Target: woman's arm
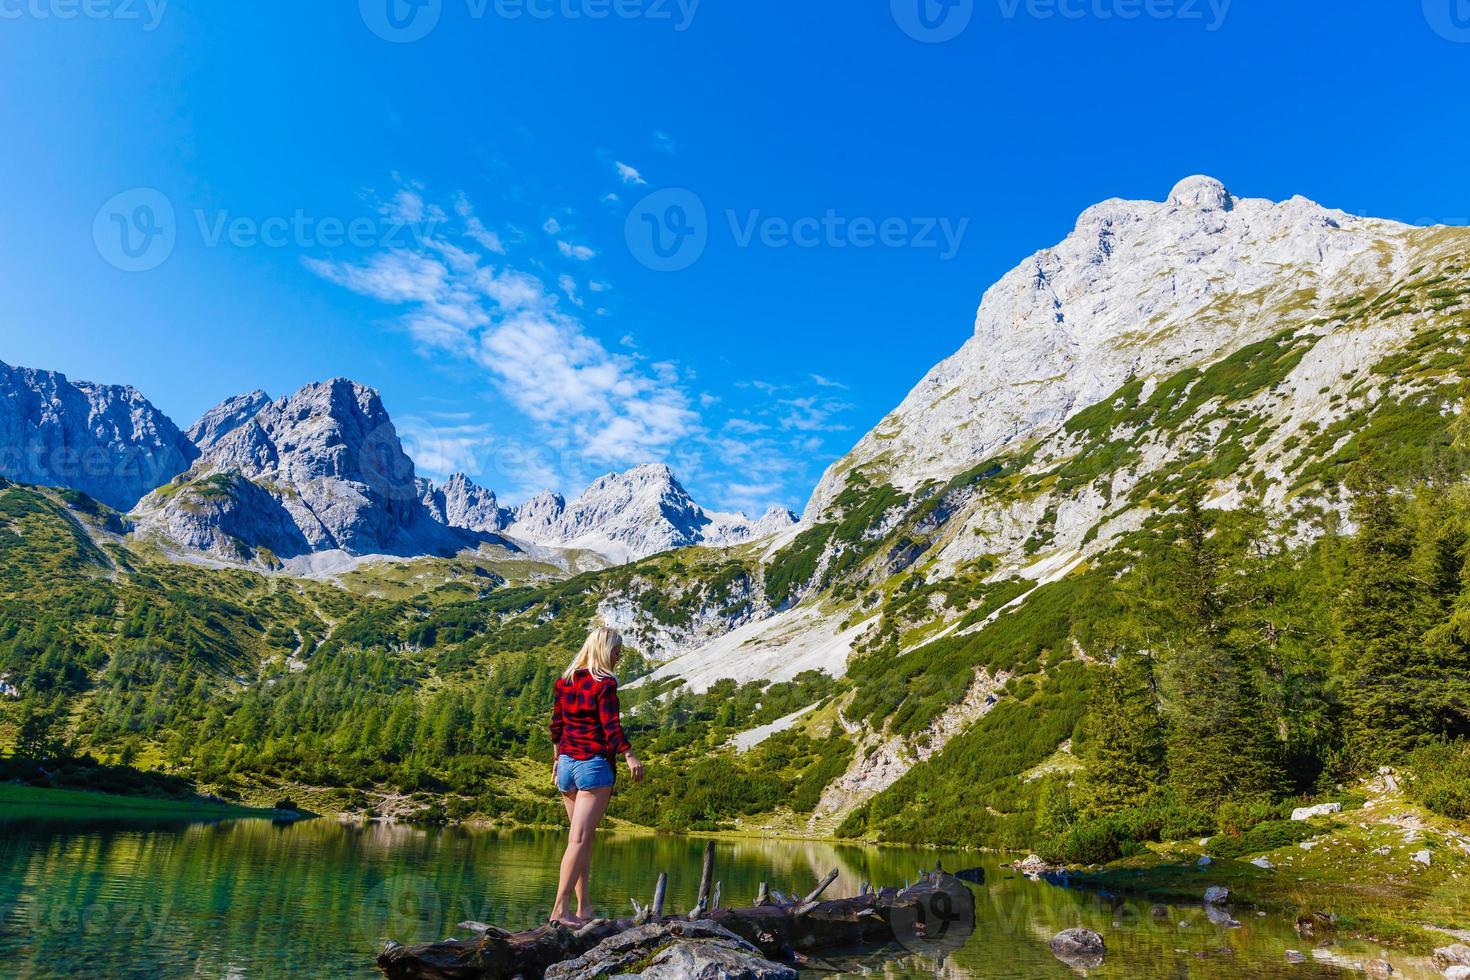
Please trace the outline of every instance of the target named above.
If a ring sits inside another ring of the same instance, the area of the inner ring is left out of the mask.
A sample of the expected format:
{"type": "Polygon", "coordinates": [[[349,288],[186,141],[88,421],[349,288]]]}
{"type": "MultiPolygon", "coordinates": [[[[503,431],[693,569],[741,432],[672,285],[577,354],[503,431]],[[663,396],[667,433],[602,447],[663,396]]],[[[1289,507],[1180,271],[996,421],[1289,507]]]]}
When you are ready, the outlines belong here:
{"type": "Polygon", "coordinates": [[[609,681],[602,686],[598,700],[599,719],[609,751],[615,754],[622,754],[627,762],[631,776],[635,782],[641,781],[644,774],[644,768],[622,728],[620,716],[620,705],[615,681],[609,681]]]}
{"type": "Polygon", "coordinates": [[[552,716],[550,727],[550,735],[553,747],[553,762],[555,763],[560,754],[560,743],[563,736],[564,728],[560,683],[555,686],[552,716]]]}

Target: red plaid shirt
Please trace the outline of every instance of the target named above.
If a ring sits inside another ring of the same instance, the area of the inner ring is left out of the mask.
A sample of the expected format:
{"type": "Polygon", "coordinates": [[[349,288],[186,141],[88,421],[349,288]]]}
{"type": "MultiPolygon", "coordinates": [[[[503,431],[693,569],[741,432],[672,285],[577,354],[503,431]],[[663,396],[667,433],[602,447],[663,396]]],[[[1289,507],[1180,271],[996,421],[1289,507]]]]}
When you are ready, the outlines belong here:
{"type": "Polygon", "coordinates": [[[586,760],[599,757],[611,757],[631,751],[631,745],[622,728],[616,678],[600,678],[585,670],[578,670],[571,680],[557,679],[550,733],[559,753],[577,760],[586,760]]]}

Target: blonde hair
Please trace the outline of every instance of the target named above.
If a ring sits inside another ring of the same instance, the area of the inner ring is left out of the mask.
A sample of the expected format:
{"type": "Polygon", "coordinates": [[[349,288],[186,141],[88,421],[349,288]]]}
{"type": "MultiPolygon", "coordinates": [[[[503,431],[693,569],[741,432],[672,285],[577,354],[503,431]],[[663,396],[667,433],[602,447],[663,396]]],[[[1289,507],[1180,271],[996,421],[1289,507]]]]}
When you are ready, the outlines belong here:
{"type": "Polygon", "coordinates": [[[566,679],[571,680],[576,672],[583,669],[589,670],[593,675],[602,678],[613,678],[613,666],[623,647],[623,638],[616,630],[606,627],[601,627],[592,631],[579,652],[562,676],[566,679]]]}

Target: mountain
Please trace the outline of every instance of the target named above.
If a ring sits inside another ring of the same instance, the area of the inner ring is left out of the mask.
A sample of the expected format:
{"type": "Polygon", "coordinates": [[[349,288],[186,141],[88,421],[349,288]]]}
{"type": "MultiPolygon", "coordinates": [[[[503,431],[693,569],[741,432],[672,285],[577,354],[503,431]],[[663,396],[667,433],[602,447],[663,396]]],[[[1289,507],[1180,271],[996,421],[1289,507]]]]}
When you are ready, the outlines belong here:
{"type": "Polygon", "coordinates": [[[312,552],[341,551],[349,555],[437,553],[444,539],[423,508],[412,464],[376,391],[343,378],[310,385],[253,413],[246,421],[229,409],[215,416],[211,442],[189,472],[149,496],[139,506],[141,527],[168,540],[230,560],[248,558],[261,547],[281,559],[312,552]]]}
{"type": "Polygon", "coordinates": [[[250,420],[272,401],[270,396],[261,389],[245,394],[232,396],[209,410],[186,431],[188,438],[201,450],[206,450],[250,420]]]}
{"type": "Polygon", "coordinates": [[[1234,197],[1217,179],[1197,175],[1179,183],[1164,202],[1109,200],[1086,210],[1067,239],[1028,258],[987,291],[977,315],[974,334],[955,355],[936,366],[890,414],[822,477],[805,515],[820,516],[853,471],[908,491],[930,479],[944,479],[1051,430],[1134,379],[1156,378],[1189,365],[1206,363],[1281,330],[1283,314],[1312,309],[1330,313],[1334,301],[1407,271],[1412,239],[1426,237],[1421,229],[1324,208],[1299,196],[1283,203],[1234,197]]]}
{"type": "Polygon", "coordinates": [[[453,474],[441,488],[426,480],[419,480],[423,503],[433,520],[446,526],[480,532],[493,533],[505,530],[513,521],[513,511],[499,506],[495,493],[480,487],[463,474],[453,474]]]}
{"type": "Polygon", "coordinates": [[[435,489],[392,464],[386,493],[356,463],[382,415],[370,392],[342,381],[270,405],[213,444],[188,476],[149,496],[150,509],[201,532],[198,548],[224,548],[207,534],[257,506],[286,521],[262,529],[305,549],[315,509],[354,494],[369,502],[359,524],[395,512],[411,544],[499,524],[537,557],[560,548],[604,548],[620,560],[659,549],[773,534],[752,548],[684,548],[577,575],[548,561],[513,582],[476,555],[454,561],[455,578],[387,567],[339,583],[291,582],[116,547],[97,515],[62,494],[0,484],[0,673],[99,758],[130,744],[213,787],[310,790],[331,807],[402,806],[404,784],[449,786],[441,813],[553,819],[555,803],[501,775],[503,761],[541,758],[546,693],[595,621],[619,627],[650,672],[625,683],[629,730],[660,764],[613,802],[616,817],[671,829],[738,829],[1010,849],[1092,841],[1084,861],[1102,861],[1137,835],[1275,837],[1288,821],[1242,826],[1385,764],[1366,750],[1470,736],[1463,695],[1470,648],[1461,620],[1470,603],[1470,455],[1470,228],[1414,227],[1348,215],[1307,202],[1239,199],[1211,178],[1189,178],[1160,202],[1109,201],[1087,211],[1066,240],[1027,259],[985,294],[970,336],[822,478],[798,525],[780,511],[756,522],[702,510],[665,466],[607,475],[571,503],[549,491],[511,509],[462,478],[435,489]],[[1144,804],[1098,828],[1092,786],[1131,738],[1144,804]],[[310,492],[310,514],[287,505],[310,492]]]}
{"type": "Polygon", "coordinates": [[[742,514],[711,513],[695,503],[667,465],[649,464],[599,478],[569,505],[559,496],[545,491],[515,511],[515,521],[507,529],[511,537],[539,544],[594,551],[618,562],[633,561],[656,553],[699,544],[714,546],[732,545],[777,533],[795,523],[793,514],[774,508],[756,522],[742,514]]]}
{"type": "Polygon", "coordinates": [[[200,453],[183,433],[134,388],[71,381],[57,372],[12,367],[0,362],[0,475],[25,483],[76,488],[119,511],[129,511],[146,493],[187,469],[200,453]]]}

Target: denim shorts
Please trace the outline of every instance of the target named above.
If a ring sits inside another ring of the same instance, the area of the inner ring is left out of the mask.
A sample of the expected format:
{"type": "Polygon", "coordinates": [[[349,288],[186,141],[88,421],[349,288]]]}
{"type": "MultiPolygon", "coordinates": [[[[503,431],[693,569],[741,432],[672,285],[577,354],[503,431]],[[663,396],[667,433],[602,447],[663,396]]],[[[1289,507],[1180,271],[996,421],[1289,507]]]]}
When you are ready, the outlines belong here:
{"type": "Polygon", "coordinates": [[[564,794],[576,791],[590,790],[613,786],[615,782],[615,770],[612,762],[604,756],[586,760],[577,760],[565,755],[560,755],[555,768],[555,778],[558,790],[564,794]]]}

